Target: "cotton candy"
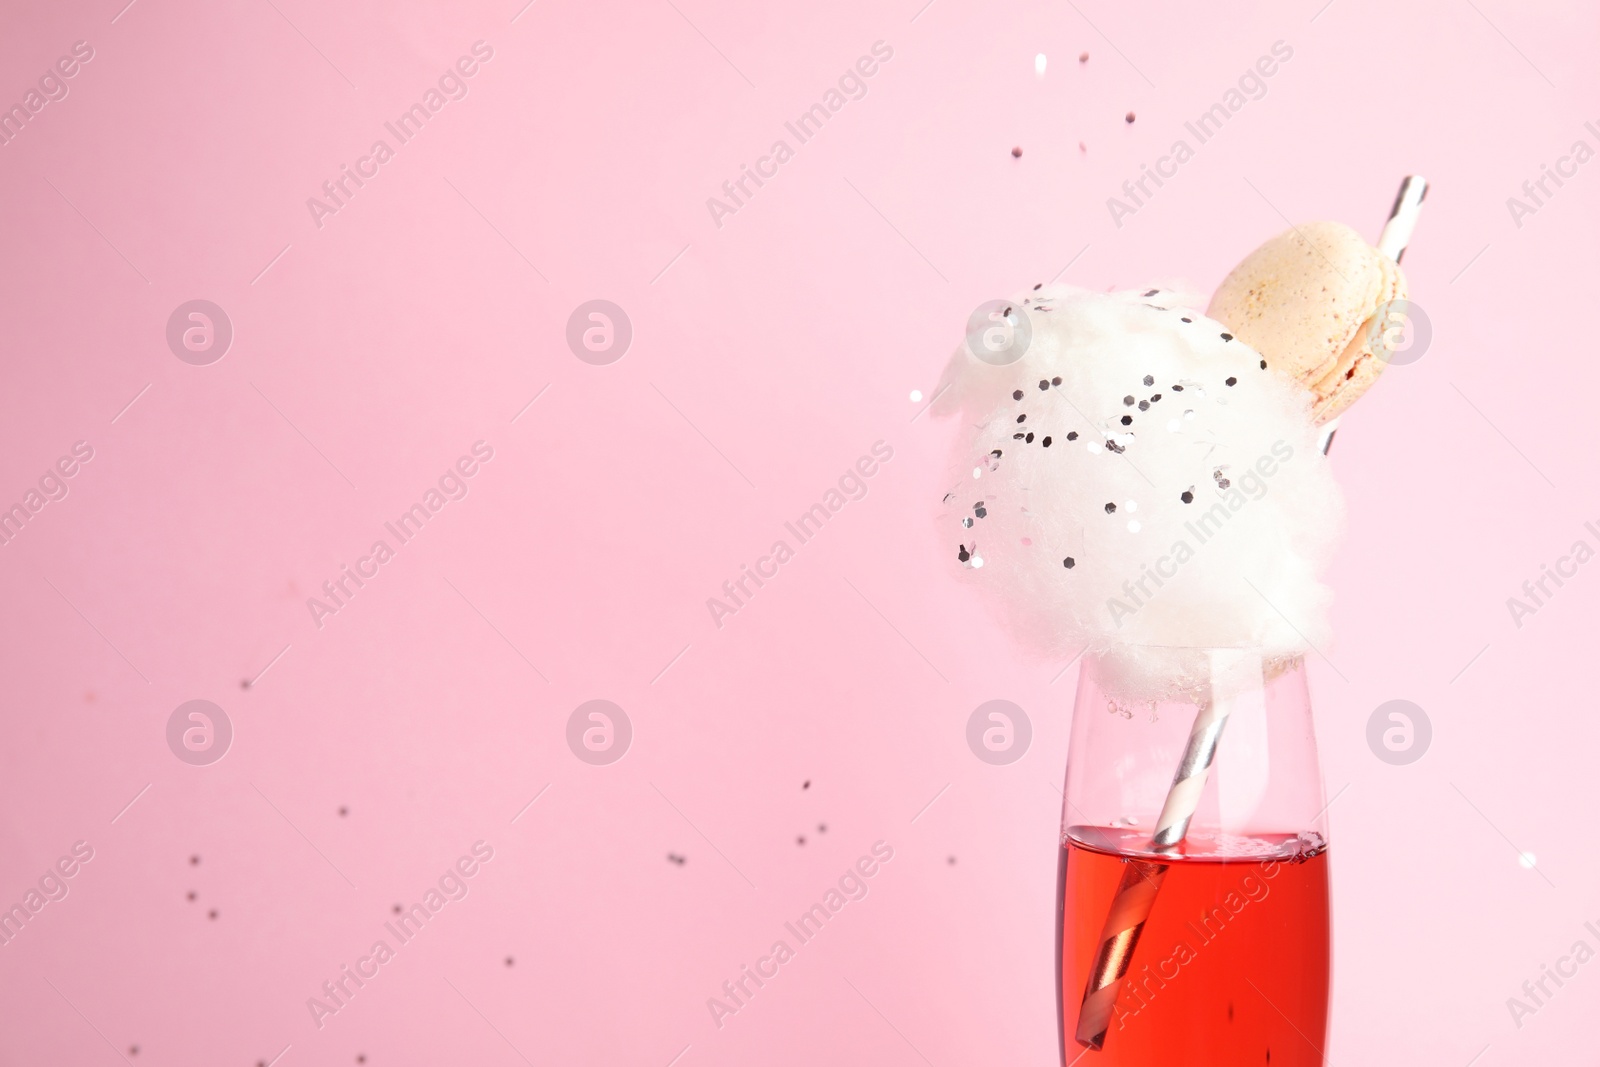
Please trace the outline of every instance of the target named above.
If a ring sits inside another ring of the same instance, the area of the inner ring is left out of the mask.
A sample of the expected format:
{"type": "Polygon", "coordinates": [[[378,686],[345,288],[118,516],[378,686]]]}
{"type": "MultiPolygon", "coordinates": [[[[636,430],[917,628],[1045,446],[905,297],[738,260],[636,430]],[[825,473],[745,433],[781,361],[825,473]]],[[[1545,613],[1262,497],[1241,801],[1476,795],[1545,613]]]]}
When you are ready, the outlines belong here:
{"type": "Polygon", "coordinates": [[[1148,697],[1192,686],[1205,658],[1181,650],[1227,647],[1256,649],[1266,661],[1293,659],[1327,642],[1330,592],[1319,580],[1339,537],[1343,511],[1339,490],[1318,447],[1307,391],[1264,366],[1263,358],[1174,293],[1161,290],[1100,294],[1061,285],[1016,297],[1010,319],[1031,333],[1021,357],[999,366],[992,351],[978,359],[971,339],[952,355],[936,397],[936,412],[960,418],[952,482],[937,518],[952,568],[980,588],[998,615],[1023,643],[1042,655],[1065,659],[1087,648],[1121,664],[1129,690],[1148,697]]]}

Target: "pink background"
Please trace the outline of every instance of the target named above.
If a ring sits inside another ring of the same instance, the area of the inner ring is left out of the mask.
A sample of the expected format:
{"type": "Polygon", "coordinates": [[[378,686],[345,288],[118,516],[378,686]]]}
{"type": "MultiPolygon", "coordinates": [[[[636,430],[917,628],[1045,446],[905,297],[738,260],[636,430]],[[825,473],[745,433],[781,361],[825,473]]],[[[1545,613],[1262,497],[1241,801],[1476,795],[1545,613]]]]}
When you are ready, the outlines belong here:
{"type": "Polygon", "coordinates": [[[1504,202],[1597,121],[1596,14],[1582,5],[1344,0],[1161,9],[1104,2],[753,5],[694,0],[316,4],[306,0],[79,0],[7,6],[0,28],[0,102],[16,100],[79,39],[95,56],[0,154],[5,239],[0,501],[9,507],[80,439],[95,456],[0,554],[5,737],[0,776],[0,903],[16,902],[79,839],[95,856],[0,954],[3,1063],[421,1064],[1054,1063],[1053,852],[1075,668],[1021,659],[951,578],[953,544],[930,525],[950,426],[917,413],[975,304],[1055,276],[1100,289],[1183,279],[1206,291],[1285,219],[1340,218],[1375,238],[1401,175],[1422,172],[1435,184],[1405,266],[1435,334],[1421,362],[1393,369],[1345,423],[1333,458],[1349,500],[1349,535],[1335,571],[1338,643],[1310,665],[1333,822],[1336,943],[1332,1061],[1520,1064],[1593,1053],[1600,963],[1589,963],[1519,1029],[1505,1003],[1599,921],[1592,668],[1600,566],[1587,566],[1519,630],[1504,602],[1600,518],[1591,400],[1600,162],[1591,162],[1518,228],[1504,202]],[[304,204],[480,38],[495,52],[452,102],[319,230],[304,204]],[[1104,203],[1280,39],[1295,50],[1267,87],[1119,230],[1104,203]],[[895,852],[854,902],[719,1030],[705,1005],[879,839],[895,852]],[[495,858],[320,1030],[305,1003],[480,838],[495,858]],[[320,630],[305,603],[479,439],[495,458],[320,630]],[[894,458],[720,630],[704,604],[879,439],[894,458]],[[880,39],[894,49],[867,87],[719,229],[704,204],[880,39]],[[1021,762],[989,767],[965,747],[966,716],[994,697],[1026,707],[1036,736],[1021,762]],[[587,366],[564,343],[568,314],[596,297],[624,307],[635,337],[620,363],[587,366]],[[220,362],[191,367],[166,348],[167,316],[195,297],[222,305],[236,334],[220,362]],[[190,767],[166,747],[168,715],[192,698],[222,705],[236,733],[220,763],[190,767]],[[1395,697],[1426,708],[1435,738],[1419,763],[1387,766],[1365,744],[1367,716],[1395,697]],[[565,743],[567,716],[594,697],[625,708],[635,737],[620,763],[586,766],[565,743]]]}

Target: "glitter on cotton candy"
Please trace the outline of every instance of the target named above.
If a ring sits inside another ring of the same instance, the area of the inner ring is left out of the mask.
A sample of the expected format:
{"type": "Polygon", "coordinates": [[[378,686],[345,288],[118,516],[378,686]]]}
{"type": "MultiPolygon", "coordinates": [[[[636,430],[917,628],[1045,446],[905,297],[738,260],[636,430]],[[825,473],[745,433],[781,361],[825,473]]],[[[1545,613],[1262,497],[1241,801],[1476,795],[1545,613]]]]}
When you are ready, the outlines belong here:
{"type": "Polygon", "coordinates": [[[1082,649],[1113,654],[1131,694],[1153,699],[1189,685],[1196,657],[1178,650],[1212,647],[1256,647],[1268,660],[1292,658],[1327,640],[1330,592],[1318,579],[1338,540],[1343,505],[1310,418],[1310,394],[1265,368],[1260,355],[1163,289],[1102,295],[1059,285],[1018,297],[1031,326],[1031,342],[1020,360],[1001,367],[979,361],[963,345],[951,358],[936,396],[936,413],[961,416],[953,479],[938,520],[954,567],[984,592],[1004,621],[1026,645],[1049,657],[1067,658],[1082,649]]]}

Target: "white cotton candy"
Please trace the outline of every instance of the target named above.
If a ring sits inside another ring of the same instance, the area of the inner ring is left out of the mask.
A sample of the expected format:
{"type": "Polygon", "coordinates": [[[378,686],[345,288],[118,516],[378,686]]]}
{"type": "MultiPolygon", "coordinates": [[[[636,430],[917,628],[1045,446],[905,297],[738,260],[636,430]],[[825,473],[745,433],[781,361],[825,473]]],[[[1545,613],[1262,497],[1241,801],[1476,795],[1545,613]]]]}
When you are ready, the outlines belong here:
{"type": "Polygon", "coordinates": [[[1112,655],[1131,695],[1150,697],[1193,688],[1206,657],[1178,650],[1248,647],[1269,662],[1292,658],[1327,642],[1330,592],[1319,580],[1339,537],[1343,505],[1310,419],[1309,395],[1261,365],[1263,357],[1167,292],[1099,294],[1062,286],[1027,293],[1016,299],[1032,333],[1021,359],[999,367],[978,359],[964,343],[947,366],[935,410],[961,417],[953,483],[938,518],[953,567],[984,591],[1017,637],[1047,656],[1066,658],[1083,649],[1112,655]]]}

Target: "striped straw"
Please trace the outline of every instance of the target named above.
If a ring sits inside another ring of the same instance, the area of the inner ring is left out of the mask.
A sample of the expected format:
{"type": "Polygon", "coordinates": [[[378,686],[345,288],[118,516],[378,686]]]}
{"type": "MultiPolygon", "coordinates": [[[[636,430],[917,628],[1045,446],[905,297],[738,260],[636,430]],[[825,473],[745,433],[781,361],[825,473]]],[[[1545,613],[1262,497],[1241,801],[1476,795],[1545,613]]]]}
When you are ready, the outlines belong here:
{"type": "Polygon", "coordinates": [[[1397,263],[1401,262],[1415,227],[1429,185],[1421,175],[1410,175],[1403,180],[1377,245],[1378,250],[1391,258],[1397,263]]]}
{"type": "MultiPolygon", "coordinates": [[[[1401,262],[1415,228],[1428,188],[1428,182],[1420,175],[1408,175],[1402,182],[1376,247],[1382,253],[1388,256],[1397,263],[1401,262]]],[[[1319,446],[1325,455],[1330,448],[1340,420],[1335,418],[1322,426],[1319,446]]]]}
{"type": "MultiPolygon", "coordinates": [[[[1089,974],[1075,1036],[1079,1043],[1096,1050],[1102,1049],[1117,995],[1169,865],[1136,859],[1128,861],[1101,934],[1100,946],[1089,974]]],[[[1184,838],[1203,791],[1228,714],[1226,705],[1209,696],[1201,705],[1190,732],[1183,757],[1176,772],[1150,845],[1156,851],[1172,851],[1184,838]]]]}

